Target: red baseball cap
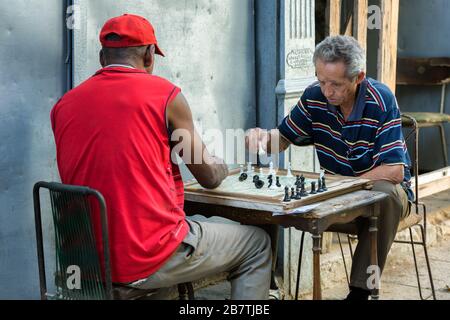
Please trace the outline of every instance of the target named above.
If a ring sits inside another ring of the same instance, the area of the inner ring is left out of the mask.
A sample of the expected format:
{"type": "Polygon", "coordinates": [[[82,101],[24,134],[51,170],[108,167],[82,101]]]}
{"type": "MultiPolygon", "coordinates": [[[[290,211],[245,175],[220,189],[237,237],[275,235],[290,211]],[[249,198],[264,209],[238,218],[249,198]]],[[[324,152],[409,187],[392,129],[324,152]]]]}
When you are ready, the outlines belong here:
{"type": "Polygon", "coordinates": [[[112,48],[135,47],[155,44],[155,53],[164,56],[157,43],[157,42],[153,27],[150,22],[143,17],[131,14],[124,14],[124,15],[113,18],[107,21],[104,25],[100,33],[100,41],[103,47],[112,48]],[[120,37],[120,40],[109,41],[105,38],[110,34],[114,34],[120,37]]]}

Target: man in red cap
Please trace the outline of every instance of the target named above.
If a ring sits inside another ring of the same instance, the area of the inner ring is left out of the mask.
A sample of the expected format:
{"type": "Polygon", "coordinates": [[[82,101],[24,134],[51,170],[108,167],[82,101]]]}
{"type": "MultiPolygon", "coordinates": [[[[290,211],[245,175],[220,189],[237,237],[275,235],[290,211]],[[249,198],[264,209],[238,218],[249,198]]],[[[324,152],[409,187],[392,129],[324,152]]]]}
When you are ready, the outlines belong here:
{"type": "MultiPolygon", "coordinates": [[[[190,108],[180,89],[165,79],[152,75],[156,54],[164,56],[158,45],[152,25],[143,17],[126,14],[107,21],[100,34],[101,45],[100,62],[103,68],[92,77],[62,97],[50,114],[56,143],[58,167],[62,183],[88,186],[98,190],[104,195],[108,209],[111,261],[113,282],[144,289],[169,287],[179,283],[194,281],[211,275],[228,272],[232,286],[231,299],[268,299],[271,270],[271,256],[270,239],[264,231],[256,227],[195,221],[187,219],[183,210],[184,196],[183,184],[178,166],[171,161],[170,133],[174,130],[185,130],[183,142],[188,141],[188,149],[183,158],[188,168],[202,186],[212,188],[219,186],[228,173],[227,167],[209,154],[199,135],[195,131],[190,108]],[[201,164],[194,164],[195,154],[204,155],[201,164]],[[192,159],[187,158],[186,154],[190,154],[192,159]]],[[[94,220],[97,242],[101,251],[100,228],[98,218],[94,220]]]]}

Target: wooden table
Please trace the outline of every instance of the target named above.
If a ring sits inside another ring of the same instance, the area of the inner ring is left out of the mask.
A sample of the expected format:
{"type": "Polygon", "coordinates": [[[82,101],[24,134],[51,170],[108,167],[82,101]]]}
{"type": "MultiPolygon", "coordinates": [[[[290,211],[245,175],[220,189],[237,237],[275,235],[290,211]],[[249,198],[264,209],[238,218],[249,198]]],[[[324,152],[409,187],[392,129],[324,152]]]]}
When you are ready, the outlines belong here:
{"type": "MultiPolygon", "coordinates": [[[[367,217],[370,221],[371,247],[371,264],[377,266],[377,220],[380,210],[380,202],[389,196],[384,193],[366,190],[358,190],[319,202],[320,206],[307,214],[274,216],[272,210],[267,210],[267,206],[263,204],[259,205],[255,203],[251,206],[247,206],[240,202],[232,199],[216,197],[212,198],[207,195],[199,196],[196,192],[185,191],[185,210],[187,215],[199,214],[207,217],[218,216],[239,222],[243,224],[291,227],[311,233],[313,240],[313,300],[322,300],[320,273],[321,240],[323,232],[327,231],[332,225],[349,223],[359,217],[367,217]]],[[[372,299],[378,299],[378,289],[373,289],[372,294],[372,299]]],[[[276,239],[272,239],[273,250],[276,254],[276,239]]]]}

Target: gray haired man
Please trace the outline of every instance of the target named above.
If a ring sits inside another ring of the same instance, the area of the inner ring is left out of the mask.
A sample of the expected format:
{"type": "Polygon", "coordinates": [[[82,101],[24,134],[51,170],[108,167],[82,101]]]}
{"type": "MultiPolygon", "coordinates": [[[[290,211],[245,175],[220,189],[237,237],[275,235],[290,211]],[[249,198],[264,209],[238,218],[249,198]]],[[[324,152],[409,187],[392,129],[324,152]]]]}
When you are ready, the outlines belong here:
{"type": "MultiPolygon", "coordinates": [[[[366,76],[366,55],[356,39],[346,36],[335,36],[327,38],[316,47],[314,61],[318,81],[307,88],[298,103],[277,128],[268,132],[258,128],[249,130],[246,137],[247,147],[253,152],[258,152],[252,147],[260,145],[271,154],[285,150],[292,144],[300,146],[314,144],[321,166],[327,173],[348,176],[356,176],[372,180],[374,184],[374,190],[383,191],[391,196],[382,203],[378,237],[378,259],[381,272],[384,267],[388,253],[395,237],[400,220],[408,215],[410,210],[408,200],[414,199],[410,187],[410,161],[401,128],[400,111],[395,97],[387,86],[366,76]],[[271,145],[278,145],[280,150],[271,150],[271,145]]],[[[368,299],[370,290],[374,284],[370,282],[368,271],[374,269],[370,265],[370,248],[368,224],[367,219],[361,218],[354,222],[357,226],[359,242],[355,252],[352,267],[349,299],[368,299]]]]}

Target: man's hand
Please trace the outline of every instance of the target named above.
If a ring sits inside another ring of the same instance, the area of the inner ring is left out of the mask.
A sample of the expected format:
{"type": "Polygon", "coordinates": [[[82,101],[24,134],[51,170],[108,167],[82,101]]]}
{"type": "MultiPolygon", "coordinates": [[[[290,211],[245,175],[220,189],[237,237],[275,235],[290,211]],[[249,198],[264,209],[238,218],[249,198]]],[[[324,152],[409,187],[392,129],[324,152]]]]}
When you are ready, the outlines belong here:
{"type": "Polygon", "coordinates": [[[260,128],[254,128],[256,129],[251,129],[247,131],[245,139],[246,147],[250,152],[256,154],[256,153],[260,153],[262,152],[267,153],[270,140],[270,135],[268,131],[260,128]]]}
{"type": "Polygon", "coordinates": [[[290,146],[290,142],[283,137],[280,133],[279,130],[275,129],[268,131],[264,129],[258,128],[247,130],[245,142],[246,142],[246,148],[252,153],[256,154],[257,153],[264,154],[262,153],[274,154],[279,153],[285,150],[290,146]]]}

